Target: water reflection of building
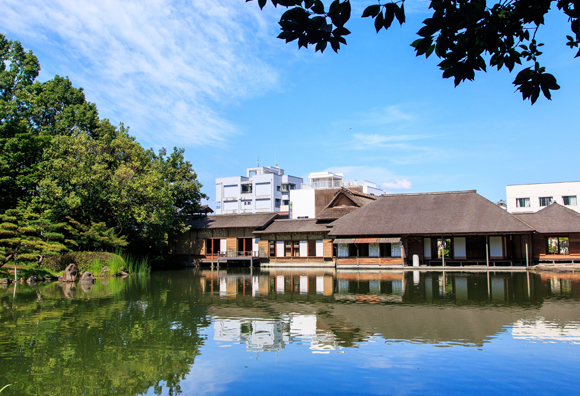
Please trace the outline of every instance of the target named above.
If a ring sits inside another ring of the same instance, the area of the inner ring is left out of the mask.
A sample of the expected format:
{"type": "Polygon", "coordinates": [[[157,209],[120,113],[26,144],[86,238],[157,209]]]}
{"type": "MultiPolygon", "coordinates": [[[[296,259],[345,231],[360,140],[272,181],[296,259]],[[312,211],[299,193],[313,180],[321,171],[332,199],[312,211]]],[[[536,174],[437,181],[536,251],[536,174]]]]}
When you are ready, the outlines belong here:
{"type": "Polygon", "coordinates": [[[289,314],[273,319],[237,319],[216,317],[214,324],[214,340],[225,342],[245,342],[247,349],[258,352],[265,351],[277,351],[285,348],[286,344],[297,342],[310,344],[310,349],[314,351],[329,351],[337,348],[335,337],[331,332],[322,330],[317,327],[317,316],[313,314],[289,314]]]}
{"type": "MultiPolygon", "coordinates": [[[[561,305],[562,300],[580,299],[580,275],[540,275],[527,273],[409,272],[405,273],[379,272],[313,271],[270,270],[257,272],[245,280],[237,273],[222,274],[214,279],[214,293],[219,297],[209,305],[209,313],[220,318],[233,318],[234,322],[221,324],[222,328],[216,330],[216,339],[244,340],[252,350],[276,350],[286,347],[287,342],[306,342],[312,350],[331,350],[338,347],[349,347],[379,335],[387,340],[433,343],[451,342],[466,345],[481,345],[513,325],[522,335],[520,320],[545,318],[546,323],[556,323],[563,329],[570,329],[569,323],[577,324],[580,317],[580,304],[561,305]],[[219,303],[233,297],[240,298],[245,291],[247,299],[236,304],[219,303]],[[222,297],[219,286],[224,283],[226,292],[222,297]],[[561,324],[557,318],[566,318],[561,324]],[[244,320],[239,317],[254,318],[244,320]]],[[[538,329],[534,336],[542,333],[538,329]]]]}
{"type": "Polygon", "coordinates": [[[556,341],[561,341],[576,344],[580,344],[580,322],[572,323],[568,323],[562,326],[557,323],[545,320],[543,317],[539,319],[528,320],[522,319],[515,322],[512,327],[512,334],[513,338],[545,342],[556,341]]]}

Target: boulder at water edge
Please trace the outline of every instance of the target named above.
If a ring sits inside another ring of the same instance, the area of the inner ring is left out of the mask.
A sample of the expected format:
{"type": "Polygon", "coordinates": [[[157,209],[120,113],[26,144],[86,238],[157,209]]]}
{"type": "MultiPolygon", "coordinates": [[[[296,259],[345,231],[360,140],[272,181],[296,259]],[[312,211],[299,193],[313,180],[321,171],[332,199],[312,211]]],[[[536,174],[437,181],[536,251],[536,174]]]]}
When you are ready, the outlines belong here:
{"type": "Polygon", "coordinates": [[[11,283],[11,279],[7,278],[3,278],[1,279],[0,280],[0,284],[9,284],[11,283]]]}
{"type": "Polygon", "coordinates": [[[77,279],[79,273],[77,268],[75,264],[71,264],[66,267],[66,268],[63,275],[63,279],[61,279],[65,282],[75,282],[77,279]]]}
{"type": "Polygon", "coordinates": [[[35,275],[31,275],[26,281],[29,285],[33,285],[42,281],[43,280],[39,277],[35,275]]]}
{"type": "Polygon", "coordinates": [[[96,280],[94,276],[91,272],[85,272],[82,276],[80,280],[80,283],[95,283],[96,280]]]}

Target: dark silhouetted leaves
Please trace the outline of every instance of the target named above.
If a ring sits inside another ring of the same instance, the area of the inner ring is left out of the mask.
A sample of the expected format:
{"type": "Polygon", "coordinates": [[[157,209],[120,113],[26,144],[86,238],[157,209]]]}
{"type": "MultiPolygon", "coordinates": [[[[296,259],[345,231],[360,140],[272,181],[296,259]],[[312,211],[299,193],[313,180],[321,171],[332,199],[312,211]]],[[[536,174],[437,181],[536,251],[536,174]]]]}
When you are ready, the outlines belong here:
{"type": "MultiPolygon", "coordinates": [[[[566,45],[572,49],[579,48],[574,57],[580,57],[580,0],[514,0],[489,4],[484,0],[432,0],[429,7],[434,13],[423,21],[423,25],[417,34],[421,37],[411,44],[417,55],[428,57],[434,53],[442,61],[438,64],[445,78],[453,78],[456,85],[466,80],[474,80],[476,71],[487,71],[487,64],[500,70],[505,66],[511,73],[516,64],[521,65],[523,60],[537,64],[537,58],[543,54],[537,49],[543,45],[535,40],[539,27],[544,24],[546,15],[553,1],[557,3],[557,8],[568,16],[572,34],[566,36],[566,45]]],[[[292,13],[285,12],[280,21],[282,32],[278,37],[290,42],[298,39],[299,48],[314,44],[316,51],[324,51],[329,42],[336,53],[342,44],[347,44],[343,37],[351,33],[343,26],[350,18],[351,7],[349,1],[332,0],[327,14],[320,0],[270,0],[274,6],[295,7],[292,13]],[[325,22],[316,19],[323,18],[325,22]]],[[[535,102],[541,92],[550,100],[550,91],[560,88],[551,74],[537,71],[535,66],[521,71],[515,81],[523,81],[517,85],[524,98],[535,102]]],[[[376,32],[390,28],[395,17],[401,25],[406,22],[404,0],[368,5],[361,14],[363,18],[372,17],[376,32]]],[[[258,0],[261,9],[267,0],[258,0]]]]}

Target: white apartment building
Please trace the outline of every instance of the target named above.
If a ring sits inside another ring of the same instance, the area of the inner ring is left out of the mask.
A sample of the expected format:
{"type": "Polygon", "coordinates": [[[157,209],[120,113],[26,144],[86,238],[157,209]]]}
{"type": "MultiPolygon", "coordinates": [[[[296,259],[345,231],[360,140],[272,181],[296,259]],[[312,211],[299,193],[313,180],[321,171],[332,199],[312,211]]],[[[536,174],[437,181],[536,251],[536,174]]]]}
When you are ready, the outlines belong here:
{"type": "Polygon", "coordinates": [[[290,191],[301,187],[304,179],[284,174],[283,168],[275,167],[257,167],[247,168],[246,176],[239,176],[216,178],[216,214],[231,214],[273,212],[281,212],[281,206],[289,207],[290,191]]]}
{"type": "Polygon", "coordinates": [[[580,196],[580,182],[556,182],[552,183],[523,184],[506,186],[507,206],[508,213],[518,213],[535,212],[555,202],[556,202],[580,213],[580,208],[578,205],[578,196],[580,196]]]}
{"type": "Polygon", "coordinates": [[[292,205],[290,212],[290,218],[294,219],[303,218],[315,218],[316,214],[325,207],[336,191],[340,187],[354,188],[364,193],[379,196],[384,193],[375,183],[364,180],[345,180],[343,173],[321,172],[313,172],[309,174],[309,183],[303,183],[300,188],[290,191],[290,201],[292,205]]]}

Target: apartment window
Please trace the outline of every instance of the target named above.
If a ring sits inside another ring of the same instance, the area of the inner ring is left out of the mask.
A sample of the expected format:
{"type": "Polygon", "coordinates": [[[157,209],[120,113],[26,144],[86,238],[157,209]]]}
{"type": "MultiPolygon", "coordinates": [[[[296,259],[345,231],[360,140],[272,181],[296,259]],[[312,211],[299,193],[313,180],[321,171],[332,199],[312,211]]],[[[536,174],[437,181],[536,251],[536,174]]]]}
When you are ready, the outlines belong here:
{"type": "Polygon", "coordinates": [[[241,193],[252,193],[252,184],[241,184],[241,193]]]}
{"type": "Polygon", "coordinates": [[[554,254],[569,255],[569,237],[550,237],[546,238],[547,244],[547,250],[548,254],[554,254]]]}
{"type": "Polygon", "coordinates": [[[275,205],[276,207],[280,207],[280,204],[281,200],[279,199],[275,199],[275,205]]]}
{"type": "Polygon", "coordinates": [[[281,186],[278,185],[277,187],[277,191],[281,191],[281,186]]]}
{"type": "Polygon", "coordinates": [[[283,200],[283,205],[289,205],[289,200],[283,200]]]}
{"type": "Polygon", "coordinates": [[[244,205],[246,205],[247,206],[252,204],[252,202],[250,201],[244,201],[244,205]]]}
{"type": "Polygon", "coordinates": [[[540,207],[545,207],[551,205],[553,201],[553,197],[539,197],[540,207]]]}
{"type": "Polygon", "coordinates": [[[564,205],[569,206],[577,206],[577,196],[564,196],[562,197],[564,205]]]}
{"type": "Polygon", "coordinates": [[[521,207],[530,207],[530,198],[516,198],[516,207],[520,208],[521,207]]]}

